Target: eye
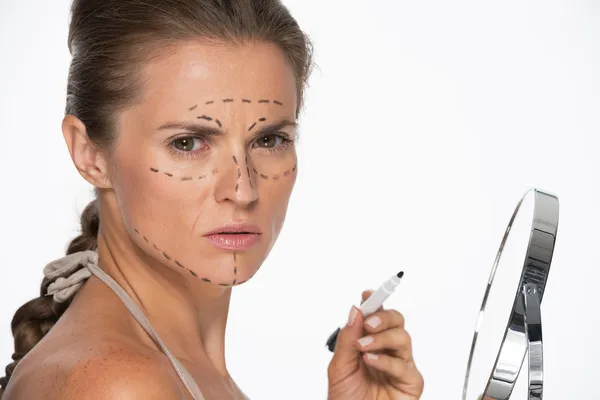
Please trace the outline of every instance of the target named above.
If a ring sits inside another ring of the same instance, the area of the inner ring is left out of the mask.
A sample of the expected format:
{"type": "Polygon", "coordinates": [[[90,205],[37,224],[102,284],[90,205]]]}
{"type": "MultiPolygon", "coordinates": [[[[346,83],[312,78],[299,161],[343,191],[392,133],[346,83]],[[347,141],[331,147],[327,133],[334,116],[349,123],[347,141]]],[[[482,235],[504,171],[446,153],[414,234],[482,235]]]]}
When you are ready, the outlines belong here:
{"type": "Polygon", "coordinates": [[[256,143],[258,147],[265,148],[274,148],[279,146],[285,142],[285,138],[279,135],[273,134],[269,135],[267,135],[262,137],[258,139],[256,143]]]}
{"type": "Polygon", "coordinates": [[[199,150],[204,144],[202,139],[196,137],[190,136],[185,137],[181,137],[176,139],[171,142],[171,146],[172,146],[179,151],[184,152],[190,152],[199,150]]]}

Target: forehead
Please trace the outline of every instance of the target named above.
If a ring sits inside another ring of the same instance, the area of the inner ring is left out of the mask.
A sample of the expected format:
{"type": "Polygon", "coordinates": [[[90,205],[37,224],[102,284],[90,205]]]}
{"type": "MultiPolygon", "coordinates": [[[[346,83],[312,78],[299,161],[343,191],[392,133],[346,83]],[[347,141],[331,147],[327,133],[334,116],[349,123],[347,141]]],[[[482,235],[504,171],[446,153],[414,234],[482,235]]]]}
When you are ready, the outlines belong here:
{"type": "Polygon", "coordinates": [[[297,101],[296,82],[293,70],[280,47],[269,43],[253,43],[234,45],[209,43],[198,41],[190,41],[167,47],[159,52],[143,69],[143,98],[145,106],[166,112],[184,109],[199,103],[235,97],[255,100],[264,99],[277,100],[285,104],[286,109],[295,110],[297,101]]]}

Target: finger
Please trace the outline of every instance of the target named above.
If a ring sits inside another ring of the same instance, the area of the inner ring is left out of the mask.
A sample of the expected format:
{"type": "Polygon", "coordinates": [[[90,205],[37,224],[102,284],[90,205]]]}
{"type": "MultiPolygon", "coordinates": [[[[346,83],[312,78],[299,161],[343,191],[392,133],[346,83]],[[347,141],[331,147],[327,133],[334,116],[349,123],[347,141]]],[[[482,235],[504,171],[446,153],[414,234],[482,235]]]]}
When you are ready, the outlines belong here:
{"type": "Polygon", "coordinates": [[[411,361],[413,356],[412,351],[412,341],[410,335],[403,328],[393,328],[374,334],[365,336],[357,340],[357,345],[361,352],[383,352],[397,358],[407,361],[411,361]]]}
{"type": "Polygon", "coordinates": [[[364,318],[357,307],[352,307],[349,317],[347,325],[342,328],[339,333],[337,338],[333,356],[328,371],[331,382],[332,377],[345,376],[346,372],[355,370],[358,367],[362,353],[359,350],[356,345],[356,341],[363,335],[363,330],[364,318]]]}
{"type": "Polygon", "coordinates": [[[399,312],[395,310],[381,310],[383,311],[378,311],[366,318],[364,327],[367,332],[372,333],[376,332],[380,332],[387,329],[394,328],[398,327],[404,329],[405,325],[405,320],[403,315],[399,312]]]}
{"type": "Polygon", "coordinates": [[[381,354],[365,353],[363,357],[364,362],[370,367],[384,373],[389,377],[404,385],[403,390],[418,397],[422,393],[424,385],[423,377],[422,376],[412,361],[408,362],[385,354],[381,354]]]}
{"type": "MultiPolygon", "coordinates": [[[[362,304],[375,292],[372,290],[366,290],[362,292],[362,297],[361,304],[362,304]]],[[[379,311],[383,310],[383,306],[381,306],[376,310],[379,311]]]]}

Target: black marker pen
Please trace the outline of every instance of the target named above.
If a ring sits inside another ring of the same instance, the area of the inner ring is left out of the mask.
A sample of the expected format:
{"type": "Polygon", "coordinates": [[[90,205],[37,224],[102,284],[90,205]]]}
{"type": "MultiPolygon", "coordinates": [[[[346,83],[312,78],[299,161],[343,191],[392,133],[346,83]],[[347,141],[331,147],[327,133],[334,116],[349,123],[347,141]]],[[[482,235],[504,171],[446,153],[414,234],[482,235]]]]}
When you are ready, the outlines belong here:
{"type": "MultiPolygon", "coordinates": [[[[361,304],[360,309],[361,313],[365,318],[372,314],[380,308],[385,300],[394,292],[395,288],[399,285],[404,274],[401,270],[399,273],[393,276],[382,284],[377,291],[374,292],[365,302],[361,304]]],[[[334,351],[337,338],[341,328],[339,328],[331,334],[326,343],[326,345],[331,352],[334,351]]]]}

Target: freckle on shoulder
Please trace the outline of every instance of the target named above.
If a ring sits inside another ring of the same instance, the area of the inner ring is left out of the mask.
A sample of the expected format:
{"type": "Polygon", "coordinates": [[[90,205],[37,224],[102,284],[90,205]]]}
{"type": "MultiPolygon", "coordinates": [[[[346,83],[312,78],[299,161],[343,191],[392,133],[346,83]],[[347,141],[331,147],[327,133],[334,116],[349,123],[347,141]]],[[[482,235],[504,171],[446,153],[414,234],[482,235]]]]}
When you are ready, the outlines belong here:
{"type": "Polygon", "coordinates": [[[24,370],[16,384],[13,400],[37,398],[43,394],[43,398],[49,400],[105,400],[121,398],[131,400],[143,399],[147,400],[158,399],[179,399],[184,398],[181,385],[174,371],[164,365],[157,357],[119,344],[105,346],[101,351],[85,352],[74,350],[58,351],[40,362],[35,370],[28,366],[31,373],[24,370]]]}

